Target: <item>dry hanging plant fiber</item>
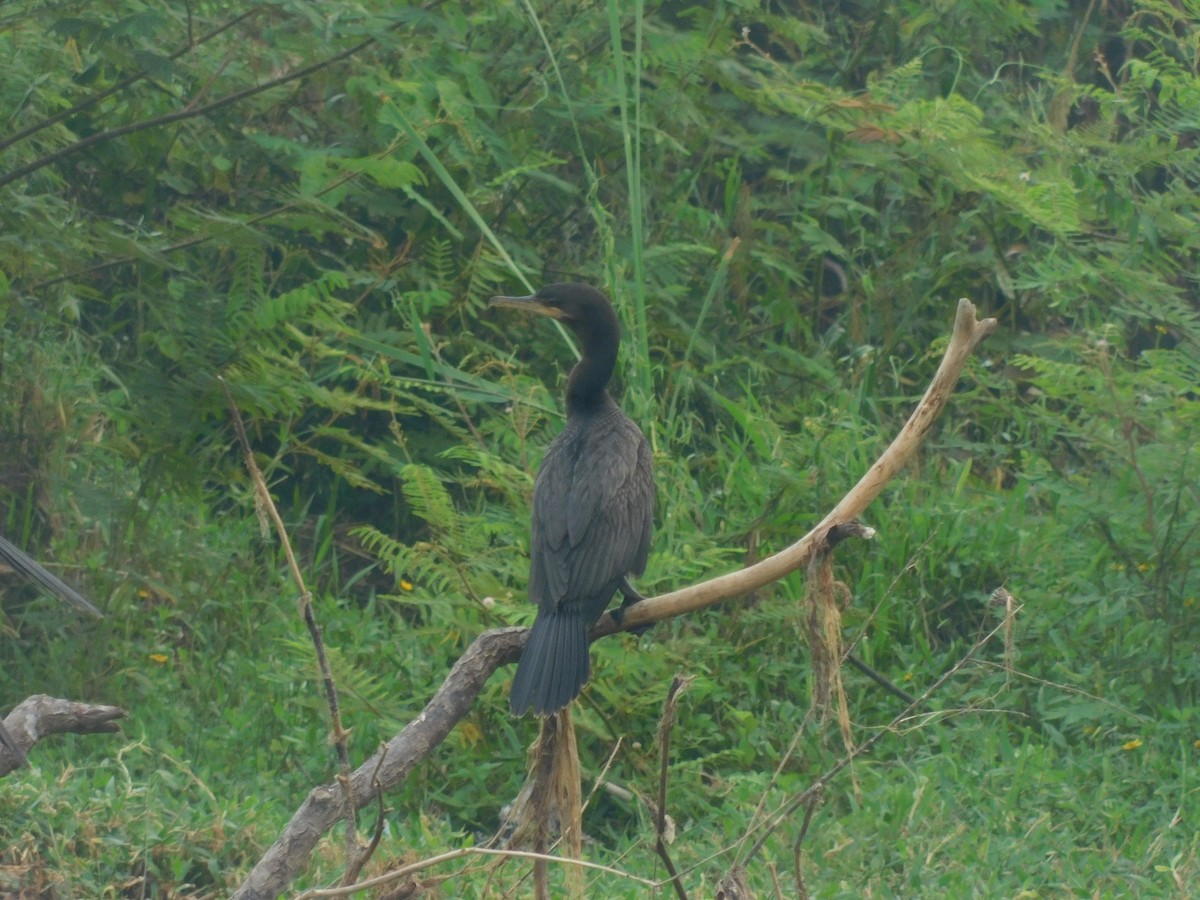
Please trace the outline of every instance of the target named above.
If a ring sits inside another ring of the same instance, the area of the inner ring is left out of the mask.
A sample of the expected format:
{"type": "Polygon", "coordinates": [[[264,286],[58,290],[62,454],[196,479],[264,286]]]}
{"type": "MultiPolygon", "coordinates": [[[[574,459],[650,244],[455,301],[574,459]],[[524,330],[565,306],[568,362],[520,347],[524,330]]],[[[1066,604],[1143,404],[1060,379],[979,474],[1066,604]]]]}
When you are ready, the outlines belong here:
{"type": "MultiPolygon", "coordinates": [[[[547,853],[555,832],[561,832],[562,856],[578,860],[582,854],[581,809],[582,803],[580,770],[575,733],[569,707],[541,719],[539,737],[531,747],[529,768],[526,784],[515,803],[512,815],[513,829],[509,844],[511,848],[531,847],[536,853],[547,853]]],[[[572,896],[583,896],[583,871],[575,865],[566,867],[568,893],[572,896]]],[[[535,890],[538,897],[548,896],[548,874],[545,860],[538,860],[534,864],[535,890]]]]}
{"type": "Polygon", "coordinates": [[[846,591],[846,587],[836,581],[833,574],[832,553],[825,549],[815,555],[807,568],[805,596],[806,618],[806,636],[810,651],[813,674],[812,708],[822,722],[827,721],[831,708],[835,709],[842,740],[847,751],[852,753],[853,747],[847,703],[841,672],[841,665],[843,657],[841,612],[846,591]]]}

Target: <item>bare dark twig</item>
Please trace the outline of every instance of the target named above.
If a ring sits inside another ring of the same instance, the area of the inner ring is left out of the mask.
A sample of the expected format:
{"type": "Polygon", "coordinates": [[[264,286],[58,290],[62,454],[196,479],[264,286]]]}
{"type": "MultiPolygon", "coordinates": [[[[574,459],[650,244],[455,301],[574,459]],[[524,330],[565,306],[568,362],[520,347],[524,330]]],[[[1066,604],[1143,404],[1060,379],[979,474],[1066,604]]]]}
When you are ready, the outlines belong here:
{"type": "Polygon", "coordinates": [[[914,696],[898,686],[854,655],[847,652],[845,659],[849,664],[883,688],[903,701],[910,704],[915,701],[914,696]]]}
{"type": "MultiPolygon", "coordinates": [[[[308,199],[299,199],[284,203],[228,226],[227,231],[216,231],[194,236],[154,250],[155,254],[163,256],[207,243],[234,229],[247,228],[302,206],[308,199]]],[[[58,276],[35,283],[24,290],[30,293],[35,293],[46,288],[87,275],[137,261],[141,257],[135,253],[104,261],[94,265],[70,271],[58,276]]],[[[319,198],[348,182],[358,178],[361,173],[352,171],[340,175],[327,185],[312,195],[314,199],[319,198]]],[[[379,237],[364,226],[358,226],[368,240],[379,241],[379,237]]],[[[374,289],[376,282],[367,289],[374,289]]]]}
{"type": "Polygon", "coordinates": [[[378,762],[371,784],[377,795],[378,803],[377,817],[371,840],[361,853],[354,854],[348,862],[346,870],[341,880],[343,885],[355,884],[362,869],[375,853],[382,838],[385,825],[385,816],[386,812],[382,787],[379,781],[378,774],[386,758],[386,746],[382,746],[378,755],[378,762]]]}
{"type": "Polygon", "coordinates": [[[970,662],[980,650],[997,634],[1003,631],[1006,624],[1002,622],[977,641],[970,650],[883,728],[842,758],[811,784],[809,788],[789,800],[771,820],[762,827],[763,832],[745,855],[743,863],[754,857],[777,828],[791,817],[795,811],[820,793],[835,777],[855,760],[870,750],[885,736],[891,733],[970,662]]]}
{"type": "Polygon", "coordinates": [[[674,837],[667,834],[668,817],[666,810],[666,801],[670,754],[670,736],[676,717],[679,697],[694,680],[691,676],[675,675],[667,695],[658,730],[660,754],[660,771],[655,819],[656,853],[662,860],[671,880],[671,884],[679,900],[689,900],[678,872],[670,856],[667,844],[674,837]]]}
{"type": "MultiPolygon", "coordinates": [[[[117,93],[148,77],[148,73],[142,71],[127,77],[107,88],[94,94],[53,116],[40,120],[0,141],[0,152],[28,137],[46,128],[57,124],[78,114],[117,93]]],[[[180,58],[196,48],[262,11],[262,8],[253,8],[233,18],[197,39],[191,35],[191,16],[189,7],[189,42],[166,57],[173,61],[180,58]]]]}
{"type": "Polygon", "coordinates": [[[0,188],[92,146],[134,133],[184,120],[203,116],[288,83],[299,80],[350,57],[376,43],[377,38],[369,38],[345,50],[312,64],[286,73],[262,83],[235,92],[205,105],[192,108],[188,107],[179,110],[93,134],[28,163],[0,176],[0,188]]]}
{"type": "Polygon", "coordinates": [[[797,896],[802,900],[808,900],[809,894],[803,879],[802,862],[802,852],[803,842],[809,828],[815,810],[823,798],[823,791],[816,791],[806,804],[806,811],[804,820],[793,846],[794,874],[797,890],[797,896]]]}

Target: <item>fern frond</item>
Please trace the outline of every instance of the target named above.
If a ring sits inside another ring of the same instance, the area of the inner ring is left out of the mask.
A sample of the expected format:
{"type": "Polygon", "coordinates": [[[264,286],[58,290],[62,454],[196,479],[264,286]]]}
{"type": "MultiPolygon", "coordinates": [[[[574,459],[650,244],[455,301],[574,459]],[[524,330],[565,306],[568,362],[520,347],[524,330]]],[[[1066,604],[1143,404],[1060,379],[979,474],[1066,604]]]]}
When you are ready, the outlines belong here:
{"type": "Polygon", "coordinates": [[[434,531],[452,540],[459,535],[461,523],[458,514],[450,497],[437,473],[427,466],[413,463],[404,466],[400,471],[403,494],[414,514],[429,524],[434,531]]]}

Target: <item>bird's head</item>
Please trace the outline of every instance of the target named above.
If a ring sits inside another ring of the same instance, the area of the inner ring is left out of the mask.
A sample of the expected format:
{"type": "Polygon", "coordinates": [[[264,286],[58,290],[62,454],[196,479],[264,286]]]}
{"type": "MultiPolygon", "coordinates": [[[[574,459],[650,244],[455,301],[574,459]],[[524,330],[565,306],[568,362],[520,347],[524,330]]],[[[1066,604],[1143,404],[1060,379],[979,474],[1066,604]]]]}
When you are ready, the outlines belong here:
{"type": "Polygon", "coordinates": [[[568,417],[596,407],[608,397],[606,388],[615,367],[620,339],[620,328],[616,314],[608,298],[598,290],[588,285],[576,283],[555,283],[543,287],[532,295],[521,297],[500,296],[491,298],[489,305],[528,311],[557,319],[569,327],[580,341],[582,352],[579,362],[574,366],[568,379],[567,396],[568,417]]]}
{"type": "Polygon", "coordinates": [[[585,335],[618,328],[616,316],[609,299],[600,291],[588,285],[577,283],[554,283],[543,287],[532,295],[519,297],[499,296],[491,298],[488,305],[527,311],[558,319],[578,334],[585,335]]]}

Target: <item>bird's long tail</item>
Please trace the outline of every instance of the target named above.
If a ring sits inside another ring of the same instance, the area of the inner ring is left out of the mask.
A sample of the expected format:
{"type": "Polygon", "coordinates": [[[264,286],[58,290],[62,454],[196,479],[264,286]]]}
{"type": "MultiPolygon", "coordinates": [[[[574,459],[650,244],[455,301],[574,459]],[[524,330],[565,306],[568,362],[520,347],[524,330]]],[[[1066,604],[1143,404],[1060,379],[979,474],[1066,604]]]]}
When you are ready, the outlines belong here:
{"type": "Polygon", "coordinates": [[[510,694],[510,706],[516,716],[531,710],[538,716],[548,715],[564,708],[578,695],[587,681],[590,673],[588,624],[583,617],[569,610],[560,609],[537,616],[516,671],[510,694]]]}
{"type": "Polygon", "coordinates": [[[97,617],[102,617],[101,612],[77,591],[62,581],[5,538],[0,537],[0,559],[17,572],[49,593],[97,617]]]}

